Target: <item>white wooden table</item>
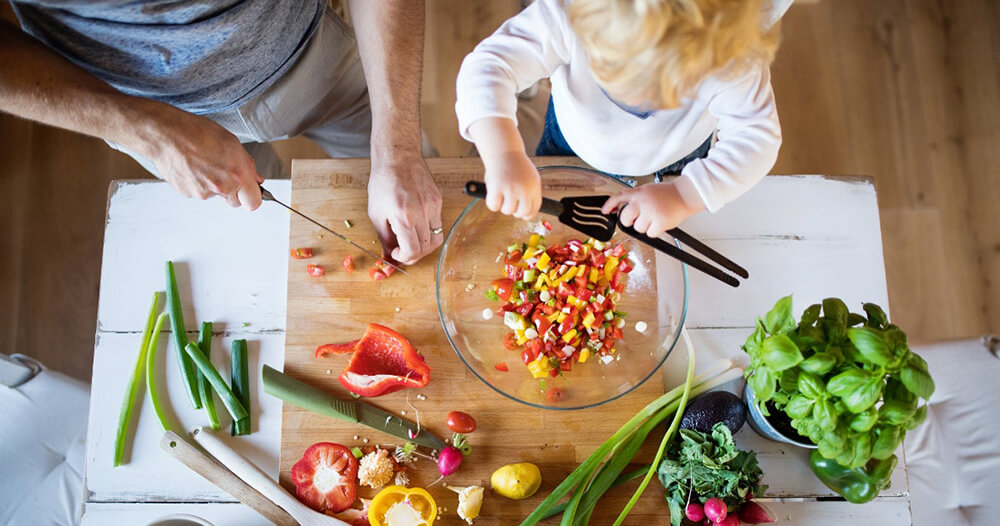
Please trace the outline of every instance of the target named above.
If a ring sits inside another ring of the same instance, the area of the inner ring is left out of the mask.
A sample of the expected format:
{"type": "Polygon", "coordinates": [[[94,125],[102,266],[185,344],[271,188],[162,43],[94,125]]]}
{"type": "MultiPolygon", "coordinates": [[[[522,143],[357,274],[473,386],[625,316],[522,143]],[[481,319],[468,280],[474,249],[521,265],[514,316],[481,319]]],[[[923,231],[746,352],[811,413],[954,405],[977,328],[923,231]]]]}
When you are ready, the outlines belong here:
{"type": "MultiPolygon", "coordinates": [[[[205,202],[180,198],[165,182],[113,182],[109,196],[87,446],[84,525],[143,524],[173,512],[199,515],[218,525],[268,524],[263,518],[159,451],[160,428],[147,402],[142,404],[130,464],[112,470],[111,454],[121,399],[135,357],[151,292],[164,289],[164,260],[176,262],[189,331],[198,319],[215,321],[214,349],[228,349],[232,338],[250,339],[251,369],[257,371],[264,362],[280,369],[283,363],[289,216],[283,209],[266,204],[254,214],[232,209],[215,199],[205,202]]],[[[771,176],[739,200],[715,214],[701,214],[685,223],[685,229],[751,270],[753,276],[737,290],[692,271],[688,326],[701,366],[723,356],[746,364],[740,348],[756,316],[765,313],[777,298],[794,292],[797,315],[808,304],[837,295],[853,307],[866,300],[888,306],[879,219],[874,185],[867,179],[826,178],[821,176],[771,176]]],[[[765,440],[746,427],[736,437],[741,447],[757,450],[780,525],[911,525],[904,461],[894,474],[892,488],[867,505],[816,499],[835,496],[811,475],[804,450],[765,440]]],[[[252,375],[256,421],[253,435],[229,442],[272,475],[277,475],[281,404],[260,390],[257,377],[252,375]]],[[[177,421],[186,428],[204,423],[203,413],[191,409],[183,392],[171,347],[161,347],[161,357],[167,355],[167,390],[177,421]]],[[[680,383],[686,352],[673,352],[665,370],[671,384],[680,383]]],[[[269,181],[268,186],[278,199],[289,198],[289,181],[269,181]]]]}

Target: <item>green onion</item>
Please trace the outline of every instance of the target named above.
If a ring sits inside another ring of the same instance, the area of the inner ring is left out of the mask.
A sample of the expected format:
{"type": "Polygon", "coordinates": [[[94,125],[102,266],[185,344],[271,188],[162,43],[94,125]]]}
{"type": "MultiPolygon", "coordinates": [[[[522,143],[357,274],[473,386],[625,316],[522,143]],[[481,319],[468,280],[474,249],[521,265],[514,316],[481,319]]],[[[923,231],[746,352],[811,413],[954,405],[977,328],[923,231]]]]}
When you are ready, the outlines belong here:
{"type": "Polygon", "coordinates": [[[172,261],[166,261],[167,288],[166,295],[175,346],[182,378],[186,392],[194,408],[201,409],[202,405],[198,392],[197,373],[191,361],[185,354],[184,349],[188,342],[186,332],[176,278],[172,261]]]}
{"type": "Polygon", "coordinates": [[[534,269],[529,269],[524,271],[523,280],[524,282],[533,284],[536,278],[534,269]]]}
{"type": "MultiPolygon", "coordinates": [[[[624,475],[619,476],[611,485],[610,487],[615,487],[629,481],[644,475],[646,472],[650,470],[650,466],[644,466],[624,475]]],[[[567,506],[569,502],[563,502],[552,508],[543,518],[543,520],[562,513],[567,506]]]]}
{"type": "Polygon", "coordinates": [[[495,290],[491,289],[486,290],[485,295],[486,298],[490,300],[495,301],[499,300],[499,297],[495,290]]]}
{"type": "Polygon", "coordinates": [[[623,318],[627,317],[627,313],[618,311],[613,311],[613,315],[614,317],[623,318]]]}
{"type": "Polygon", "coordinates": [[[364,455],[363,451],[360,448],[356,447],[352,447],[350,451],[356,459],[361,459],[364,455]]]}
{"type": "MultiPolygon", "coordinates": [[[[561,483],[549,495],[520,525],[525,526],[532,526],[544,517],[564,497],[576,488],[584,489],[606,456],[615,448],[621,448],[624,441],[640,429],[644,423],[650,426],[655,426],[677,409],[679,404],[678,397],[682,396],[685,386],[678,386],[649,403],[603,443],[561,483]],[[652,417],[653,423],[647,423],[652,417]]],[[[695,378],[692,383],[695,387],[691,389],[690,396],[695,396],[741,376],[743,371],[738,368],[732,368],[727,360],[721,371],[718,367],[711,367],[708,372],[695,378]]]]}
{"type": "Polygon", "coordinates": [[[157,319],[150,340],[147,352],[146,373],[147,388],[154,411],[161,426],[164,431],[173,431],[173,429],[169,424],[163,411],[160,399],[158,383],[155,372],[156,354],[163,325],[169,316],[167,312],[161,312],[157,319]]]}
{"type": "MultiPolygon", "coordinates": [[[[220,426],[214,402],[214,396],[207,380],[204,376],[199,374],[198,377],[199,397],[208,416],[211,429],[218,430],[220,426]]],[[[203,322],[200,329],[198,341],[199,348],[208,360],[210,360],[211,352],[211,342],[213,325],[212,322],[203,322]]]]}
{"type": "Polygon", "coordinates": [[[248,417],[248,413],[239,400],[217,371],[193,342],[189,342],[184,349],[188,356],[190,357],[201,374],[205,375],[214,390],[220,397],[224,405],[232,416],[234,420],[240,420],[248,417]]]}
{"type": "Polygon", "coordinates": [[[124,454],[126,436],[130,423],[139,380],[143,373],[150,340],[156,319],[156,312],[162,293],[154,292],[141,342],[138,356],[122,402],[114,448],[113,467],[121,465],[124,454]]]}
{"type": "Polygon", "coordinates": [[[248,413],[246,418],[233,421],[231,425],[231,436],[249,435],[251,431],[251,425],[250,414],[251,410],[248,367],[247,341],[243,339],[233,340],[231,349],[232,391],[248,413]]]}

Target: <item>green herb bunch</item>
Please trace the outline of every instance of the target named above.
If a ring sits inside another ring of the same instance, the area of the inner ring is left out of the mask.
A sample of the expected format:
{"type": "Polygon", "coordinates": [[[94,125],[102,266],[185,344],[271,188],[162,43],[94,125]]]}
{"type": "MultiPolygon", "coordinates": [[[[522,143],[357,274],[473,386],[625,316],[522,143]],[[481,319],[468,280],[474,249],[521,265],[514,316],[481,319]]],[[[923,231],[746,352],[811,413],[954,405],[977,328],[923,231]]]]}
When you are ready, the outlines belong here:
{"type": "Polygon", "coordinates": [[[723,422],[713,425],[711,435],[694,430],[686,429],[680,430],[681,441],[673,444],[666,457],[658,467],[657,474],[666,491],[672,526],[679,526],[686,505],[692,502],[704,503],[707,499],[715,497],[722,498],[731,509],[744,502],[751,493],[751,497],[762,495],[767,487],[759,484],[763,475],[754,452],[737,449],[731,433],[723,422]]]}
{"type": "Polygon", "coordinates": [[[842,299],[829,298],[808,307],[797,324],[792,314],[792,297],[788,296],[779,300],[771,311],[756,322],[756,328],[743,347],[751,362],[745,373],[761,413],[769,415],[766,403],[771,402],[788,416],[794,429],[817,445],[819,453],[845,467],[861,467],[871,459],[889,459],[902,441],[907,430],[912,430],[926,418],[927,406],[919,404],[919,399],[927,400],[935,389],[925,361],[909,349],[905,333],[887,320],[885,312],[878,305],[867,303],[862,306],[866,316],[850,312],[842,299]]]}

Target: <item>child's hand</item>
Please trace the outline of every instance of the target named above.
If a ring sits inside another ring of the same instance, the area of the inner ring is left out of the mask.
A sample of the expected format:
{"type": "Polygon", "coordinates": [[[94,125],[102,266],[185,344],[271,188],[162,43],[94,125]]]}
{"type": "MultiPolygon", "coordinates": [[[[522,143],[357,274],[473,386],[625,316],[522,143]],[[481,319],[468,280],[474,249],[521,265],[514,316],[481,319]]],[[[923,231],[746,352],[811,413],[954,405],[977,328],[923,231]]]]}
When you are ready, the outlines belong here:
{"type": "Polygon", "coordinates": [[[497,211],[523,219],[529,219],[539,212],[541,204],[541,194],[540,177],[535,166],[524,152],[510,152],[498,157],[490,158],[484,157],[485,173],[485,181],[487,188],[486,206],[493,212],[497,211]]]}
{"type": "Polygon", "coordinates": [[[606,214],[618,208],[621,223],[626,226],[631,226],[637,231],[652,237],[658,237],[668,230],[677,227],[682,221],[700,211],[704,207],[691,205],[684,201],[676,187],[671,183],[653,183],[623,191],[610,197],[603,206],[602,212],[606,214]]]}

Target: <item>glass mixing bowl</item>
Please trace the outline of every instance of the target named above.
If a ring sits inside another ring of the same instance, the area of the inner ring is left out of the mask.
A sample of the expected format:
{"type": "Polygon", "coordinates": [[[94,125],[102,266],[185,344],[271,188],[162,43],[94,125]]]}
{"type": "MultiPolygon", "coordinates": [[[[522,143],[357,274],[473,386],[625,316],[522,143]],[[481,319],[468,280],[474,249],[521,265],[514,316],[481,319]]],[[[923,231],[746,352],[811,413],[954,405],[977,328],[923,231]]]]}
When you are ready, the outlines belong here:
{"type": "MultiPolygon", "coordinates": [[[[585,240],[586,236],[558,222],[557,218],[541,214],[529,222],[489,211],[482,200],[476,199],[465,208],[450,230],[442,248],[436,275],[436,287],[439,315],[448,340],[461,360],[479,379],[502,395],[532,406],[562,410],[587,408],[614,400],[632,391],[652,376],[664,362],[676,344],[686,313],[688,284],[685,266],[624,234],[617,233],[611,242],[625,242],[635,268],[628,276],[617,310],[627,313],[624,336],[611,360],[606,362],[595,356],[554,378],[534,379],[522,361],[520,351],[505,350],[502,339],[510,330],[504,325],[502,315],[485,320],[484,309],[496,311],[503,303],[487,299],[485,293],[494,279],[504,277],[502,255],[509,244],[526,242],[532,233],[544,234],[547,245],[562,244],[573,238],[585,240]],[[546,394],[554,387],[561,390],[561,398],[546,394]],[[648,326],[642,334],[635,329],[640,320],[648,326]],[[541,223],[547,219],[554,229],[547,231],[541,223]],[[501,362],[507,366],[507,372],[496,369],[501,362]]],[[[629,187],[616,179],[589,169],[565,166],[539,168],[544,196],[555,199],[566,196],[609,195],[629,187]]]]}

